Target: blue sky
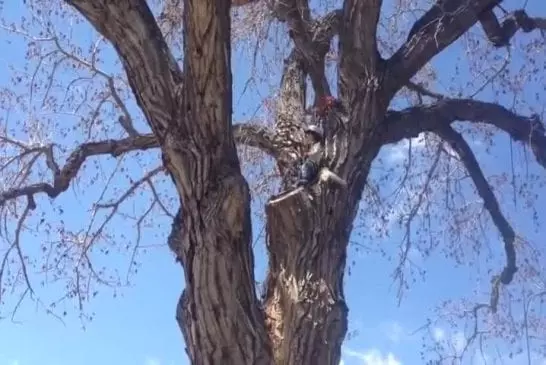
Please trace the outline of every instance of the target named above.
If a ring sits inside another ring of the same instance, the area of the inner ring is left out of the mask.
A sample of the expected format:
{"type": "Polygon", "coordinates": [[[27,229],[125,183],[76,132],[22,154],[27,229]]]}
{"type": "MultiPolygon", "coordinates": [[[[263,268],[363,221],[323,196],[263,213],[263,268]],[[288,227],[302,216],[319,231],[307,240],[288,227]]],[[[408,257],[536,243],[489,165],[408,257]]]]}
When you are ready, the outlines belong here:
{"type": "MultiPolygon", "coordinates": [[[[24,301],[13,321],[9,311],[17,302],[22,286],[18,284],[0,311],[0,334],[0,365],[129,364],[158,365],[187,364],[181,335],[174,318],[174,310],[183,286],[183,275],[164,243],[171,221],[157,206],[143,224],[141,244],[136,256],[138,272],[126,277],[135,241],[136,218],[148,208],[152,194],[143,189],[119,210],[123,215],[114,217],[91,255],[95,267],[105,267],[105,276],[122,287],[110,287],[93,283],[83,289],[99,293],[83,305],[86,318],[81,318],[77,297],[59,302],[53,310],[63,318],[63,323],[31,301],[24,301]]],[[[387,236],[374,235],[371,230],[378,227],[375,208],[366,199],[351,239],[345,290],[350,311],[348,335],[343,348],[343,363],[373,365],[419,364],[423,334],[456,350],[464,345],[464,328],[441,321],[431,324],[429,331],[416,331],[437,314],[436,308],[443,300],[463,298],[484,300],[488,292],[488,267],[499,268],[503,261],[497,233],[490,225],[484,228],[491,245],[480,249],[481,255],[476,255],[469,240],[453,243],[448,234],[440,239],[441,245],[426,257],[423,244],[414,246],[410,254],[412,261],[426,271],[424,278],[418,275],[409,276],[411,282],[399,306],[396,283],[392,280],[404,231],[395,222],[406,208],[401,202],[415,197],[415,190],[407,189],[400,196],[387,198],[402,175],[402,166],[407,160],[408,142],[383,149],[373,168],[372,179],[381,186],[383,195],[394,207],[383,212],[390,217],[387,236]],[[453,265],[453,256],[462,257],[460,266],[453,265]],[[495,258],[487,261],[487,252],[495,258]]],[[[55,63],[50,59],[41,66],[30,104],[28,83],[38,65],[37,58],[26,60],[25,56],[37,50],[43,54],[55,47],[52,41],[38,42],[30,48],[28,38],[6,31],[12,22],[19,27],[21,16],[30,16],[29,10],[21,9],[14,2],[1,8],[5,26],[0,35],[4,52],[0,53],[2,125],[9,125],[11,135],[22,140],[53,140],[69,149],[85,138],[79,116],[92,114],[98,100],[85,100],[85,96],[99,90],[104,80],[70,82],[79,76],[89,76],[89,70],[74,70],[70,59],[62,64],[49,93],[55,101],[42,102],[46,94],[47,75],[55,63]],[[26,131],[18,122],[40,127],[26,131]],[[20,76],[24,82],[15,85],[11,77],[20,76]],[[79,126],[76,133],[69,130],[75,125],[79,126]],[[73,107],[82,104],[76,114],[73,107]]],[[[44,198],[38,199],[39,208],[28,220],[28,230],[22,237],[22,245],[28,258],[33,286],[42,303],[52,303],[73,287],[73,261],[66,259],[64,268],[46,280],[37,272],[44,259],[43,246],[54,255],[60,252],[49,245],[64,236],[64,245],[70,239],[76,241],[84,236],[92,215],[92,203],[102,195],[105,200],[117,198],[130,182],[158,164],[157,152],[141,156],[132,154],[119,163],[107,157],[86,164],[77,183],[54,202],[44,198]],[[42,213],[47,223],[39,224],[42,213]],[[113,172],[115,177],[109,185],[108,180],[113,172]]],[[[492,137],[493,146],[465,131],[487,175],[493,179],[503,208],[515,226],[529,241],[539,243],[543,228],[535,228],[531,210],[525,206],[526,197],[520,193],[514,204],[511,186],[503,180],[503,172],[528,178],[529,189],[540,194],[539,181],[531,185],[532,174],[545,175],[535,164],[532,155],[527,155],[515,144],[511,156],[508,137],[499,134],[492,137]]],[[[471,35],[451,47],[434,61],[437,77],[432,86],[438,91],[470,95],[506,56],[504,49],[480,55],[484,47],[475,47],[473,40],[484,37],[477,27],[471,35]],[[467,53],[473,54],[472,62],[467,60],[467,53]],[[475,69],[483,71],[476,77],[475,69]]],[[[278,81],[282,57],[276,57],[267,66],[261,62],[274,53],[274,44],[268,44],[258,55],[254,73],[248,59],[253,50],[250,46],[239,45],[234,55],[234,121],[268,116],[262,104],[278,81]]],[[[524,82],[527,88],[496,96],[501,83],[485,87],[477,96],[483,100],[497,100],[524,113],[541,108],[546,98],[543,94],[544,76],[529,80],[522,79],[532,57],[541,69],[546,61],[543,46],[530,43],[539,36],[520,35],[528,52],[513,51],[505,78],[524,82]]],[[[64,50],[79,44],[82,59],[95,42],[96,36],[91,27],[52,15],[52,24],[58,33],[67,36],[59,41],[64,50]]],[[[490,341],[483,357],[470,355],[467,364],[527,364],[525,354],[510,360],[500,341],[490,341]],[[498,357],[505,362],[492,362],[498,357]]],[[[253,205],[257,280],[263,279],[266,264],[260,216],[261,196],[257,195],[253,205]]],[[[110,106],[100,109],[101,122],[88,129],[94,139],[121,137],[122,133],[112,124],[116,114],[110,106]]],[[[419,172],[431,165],[427,158],[434,140],[420,138],[412,142],[416,181],[420,180],[419,172]]],[[[105,73],[117,75],[120,69],[110,48],[106,47],[98,64],[105,73]]],[[[448,225],[440,196],[432,195],[440,207],[432,207],[434,228],[439,230],[448,225]]],[[[172,191],[167,179],[156,177],[158,192],[172,212],[172,191]]],[[[142,132],[146,128],[131,96],[124,93],[123,98],[142,132]]],[[[249,164],[245,170],[250,180],[267,173],[267,165],[249,164]]],[[[476,198],[467,182],[462,182],[463,193],[472,209],[477,209],[476,198]]],[[[527,8],[531,14],[546,16],[546,6],[535,0],[527,8]]],[[[41,38],[48,36],[39,33],[48,23],[28,25],[28,33],[41,38]]],[[[89,232],[95,232],[107,213],[99,212],[89,232]]],[[[57,6],[39,2],[44,15],[57,6]]],[[[538,339],[530,345],[533,352],[546,344],[538,339]]],[[[514,293],[531,283],[521,281],[515,284],[514,293]]],[[[545,308],[537,305],[538,317],[546,318],[545,308]]],[[[29,176],[35,180],[43,179],[40,169],[29,176]]],[[[544,198],[539,196],[534,203],[536,207],[544,206],[544,198]]],[[[509,10],[522,2],[506,1],[509,10]]],[[[520,309],[514,308],[514,317],[521,316],[520,309]]],[[[0,252],[5,252],[5,243],[0,241],[0,252]]],[[[394,108],[408,101],[400,98],[394,108]]],[[[544,217],[545,211],[539,208],[539,217],[544,217]]],[[[390,34],[393,42],[399,34],[390,34]]],[[[474,232],[464,232],[472,239],[474,232]]],[[[6,184],[7,174],[0,181],[6,184]]]]}

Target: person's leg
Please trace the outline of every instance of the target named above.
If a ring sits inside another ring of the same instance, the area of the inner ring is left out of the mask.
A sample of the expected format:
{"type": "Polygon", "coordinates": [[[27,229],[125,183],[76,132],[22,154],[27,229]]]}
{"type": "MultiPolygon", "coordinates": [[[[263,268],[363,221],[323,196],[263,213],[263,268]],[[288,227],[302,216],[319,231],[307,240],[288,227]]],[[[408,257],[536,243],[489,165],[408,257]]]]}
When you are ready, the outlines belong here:
{"type": "Polygon", "coordinates": [[[316,164],[313,161],[306,159],[302,165],[300,165],[299,175],[298,186],[307,185],[311,184],[316,178],[318,173],[316,164]]]}

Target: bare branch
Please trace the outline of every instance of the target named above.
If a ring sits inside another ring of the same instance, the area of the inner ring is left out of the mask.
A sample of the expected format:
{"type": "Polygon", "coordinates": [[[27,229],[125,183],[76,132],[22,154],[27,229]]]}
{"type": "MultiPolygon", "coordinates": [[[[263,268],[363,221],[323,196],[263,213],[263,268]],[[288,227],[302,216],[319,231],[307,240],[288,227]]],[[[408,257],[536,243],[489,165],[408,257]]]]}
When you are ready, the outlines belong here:
{"type": "Polygon", "coordinates": [[[451,126],[447,125],[435,132],[449,144],[456,151],[473,181],[478,193],[482,199],[485,207],[489,212],[494,223],[503,238],[506,257],[506,265],[500,276],[500,282],[506,285],[512,281],[513,277],[517,270],[516,263],[516,254],[514,246],[516,235],[513,229],[501,211],[500,207],[492,189],[485,177],[475,156],[472,150],[461,134],[454,130],[451,126]]]}
{"type": "Polygon", "coordinates": [[[0,266],[0,302],[3,296],[4,290],[2,286],[4,278],[4,273],[7,267],[9,259],[10,253],[14,250],[16,252],[21,265],[24,280],[28,290],[31,295],[33,295],[34,291],[29,278],[27,267],[21,247],[20,240],[23,225],[31,210],[35,208],[35,204],[32,196],[29,196],[27,203],[22,214],[18,220],[15,231],[15,236],[12,243],[4,255],[2,262],[0,266]]]}
{"type": "MultiPolygon", "coordinates": [[[[160,200],[156,200],[151,203],[149,207],[144,213],[137,221],[136,227],[137,231],[135,242],[135,245],[132,251],[131,257],[129,262],[129,266],[127,270],[126,277],[125,279],[128,284],[129,278],[132,271],[133,266],[135,265],[135,261],[136,255],[141,246],[142,228],[142,224],[146,218],[152,211],[155,204],[160,200]]],[[[150,184],[150,188],[154,185],[150,184]]]]}
{"type": "Polygon", "coordinates": [[[87,158],[94,156],[110,154],[115,157],[127,152],[138,150],[146,150],[158,146],[156,139],[153,135],[145,135],[137,137],[118,140],[109,140],[85,143],[77,147],[69,156],[63,168],[59,168],[53,157],[52,152],[47,155],[47,161],[48,165],[52,171],[53,179],[53,183],[38,183],[19,188],[14,188],[6,191],[0,194],[0,206],[9,200],[22,196],[32,196],[37,193],[46,193],[49,197],[54,198],[63,192],[67,190],[71,181],[77,174],[79,170],[87,158]]]}
{"type": "MultiPolygon", "coordinates": [[[[115,200],[107,203],[101,203],[95,204],[93,214],[91,220],[93,222],[99,210],[105,209],[110,211],[104,220],[95,232],[91,236],[90,234],[91,224],[86,234],[84,240],[86,248],[83,255],[87,255],[87,251],[92,247],[94,243],[102,234],[107,225],[112,219],[118,211],[122,203],[123,203],[141,187],[144,183],[148,183],[152,186],[150,182],[152,177],[165,170],[163,166],[160,166],[153,169],[147,173],[138,180],[132,183],[128,189],[115,200]]],[[[155,200],[151,205],[155,204],[155,200]]]]}
{"type": "MultiPolygon", "coordinates": [[[[141,134],[135,129],[132,118],[116,87],[114,77],[97,67],[96,56],[97,49],[95,48],[90,61],[88,61],[84,58],[74,53],[67,50],[61,45],[61,41],[57,35],[54,35],[51,39],[58,51],[68,59],[72,60],[74,62],[87,68],[95,74],[100,76],[105,79],[109,95],[105,95],[105,100],[111,96],[114,100],[117,107],[121,110],[123,114],[119,116],[118,121],[121,126],[131,138],[141,134]]],[[[98,39],[101,41],[102,37],[98,39]]],[[[98,116],[98,109],[96,113],[98,116]]]]}
{"type": "Polygon", "coordinates": [[[139,135],[138,131],[137,131],[133,125],[132,120],[128,114],[124,115],[120,115],[118,119],[118,122],[127,133],[130,137],[135,137],[139,135]]]}
{"type": "Polygon", "coordinates": [[[423,96],[429,97],[435,99],[444,99],[445,97],[444,95],[429,90],[421,84],[412,82],[413,81],[409,81],[406,85],[407,88],[412,91],[417,93],[421,99],[422,95],[423,96]]]}
{"type": "MultiPolygon", "coordinates": [[[[109,155],[116,157],[129,152],[140,150],[146,150],[160,147],[157,139],[152,133],[118,140],[107,140],[80,144],[69,156],[61,169],[53,157],[53,145],[38,149],[38,152],[43,150],[46,157],[46,163],[52,172],[53,180],[52,184],[44,182],[33,184],[18,188],[14,188],[0,193],[0,206],[9,200],[24,196],[32,196],[38,193],[45,193],[51,198],[55,198],[61,193],[67,190],[71,182],[87,158],[102,155],[109,155]]],[[[273,133],[266,127],[250,124],[237,124],[233,126],[234,138],[236,142],[261,149],[265,152],[275,156],[276,152],[273,142],[273,133]]],[[[22,145],[26,150],[28,146],[22,145]]]]}
{"type": "Polygon", "coordinates": [[[242,145],[257,148],[273,157],[277,157],[278,151],[274,141],[274,132],[269,128],[263,125],[248,123],[239,123],[233,125],[232,131],[233,133],[235,142],[242,145]]]}
{"type": "Polygon", "coordinates": [[[517,269],[514,244],[516,237],[514,230],[502,213],[497,200],[479,165],[477,160],[470,147],[461,135],[451,127],[451,123],[458,121],[466,121],[493,125],[509,134],[513,139],[530,145],[539,164],[546,168],[546,142],[545,129],[536,116],[528,118],[516,114],[497,104],[465,99],[444,99],[433,105],[413,107],[400,111],[392,111],[388,114],[385,126],[386,130],[384,135],[386,144],[405,138],[415,137],[422,132],[434,132],[450,144],[453,149],[457,152],[474,183],[479,194],[495,225],[503,238],[506,257],[506,265],[500,276],[494,278],[491,296],[491,308],[495,312],[498,300],[500,284],[510,284],[517,269]]]}
{"type": "Polygon", "coordinates": [[[182,72],[167,45],[164,38],[146,1],[142,0],[123,0],[112,2],[104,0],[90,2],[83,0],[64,0],[70,5],[77,9],[104,37],[111,41],[122,61],[128,76],[129,82],[138,103],[157,136],[163,136],[168,129],[174,103],[174,94],[182,80],[182,72]]]}
{"type": "Polygon", "coordinates": [[[164,166],[160,166],[153,169],[147,173],[138,180],[131,184],[129,188],[115,200],[107,203],[99,203],[95,205],[95,209],[106,209],[111,208],[114,212],[118,210],[121,204],[141,186],[145,183],[149,183],[151,178],[159,173],[159,172],[164,171],[164,166]]]}
{"type": "MultiPolygon", "coordinates": [[[[442,155],[443,143],[440,142],[437,147],[431,167],[429,169],[421,190],[416,196],[412,209],[407,213],[407,217],[404,224],[405,228],[405,232],[402,241],[404,245],[400,254],[400,260],[394,272],[394,280],[398,280],[398,292],[397,294],[399,303],[401,302],[406,278],[405,280],[404,268],[407,262],[412,262],[409,258],[410,251],[412,247],[412,225],[414,221],[418,216],[420,211],[430,192],[430,188],[437,170],[442,155]]],[[[409,167],[406,172],[409,173],[409,167]]]]}
{"type": "Polygon", "coordinates": [[[397,90],[402,86],[426,64],[434,57],[465,33],[475,24],[480,21],[488,37],[493,40],[496,45],[505,45],[520,27],[525,33],[537,29],[546,29],[546,20],[538,18],[529,18],[523,10],[516,11],[500,26],[494,17],[491,9],[501,1],[497,0],[471,0],[467,1],[455,0],[438,0],[421,18],[416,21],[410,32],[408,39],[388,61],[389,82],[392,89],[397,90]],[[502,42],[494,41],[494,37],[501,38],[502,42]]]}
{"type": "Polygon", "coordinates": [[[502,106],[497,104],[469,99],[445,99],[431,105],[411,107],[400,111],[390,111],[387,115],[384,125],[384,143],[393,143],[403,139],[415,137],[422,132],[434,132],[456,121],[466,121],[476,123],[483,123],[492,125],[502,130],[510,135],[512,139],[529,145],[534,154],[537,161],[542,167],[546,168],[546,141],[545,128],[536,115],[529,117],[525,117],[514,113],[502,106]]]}

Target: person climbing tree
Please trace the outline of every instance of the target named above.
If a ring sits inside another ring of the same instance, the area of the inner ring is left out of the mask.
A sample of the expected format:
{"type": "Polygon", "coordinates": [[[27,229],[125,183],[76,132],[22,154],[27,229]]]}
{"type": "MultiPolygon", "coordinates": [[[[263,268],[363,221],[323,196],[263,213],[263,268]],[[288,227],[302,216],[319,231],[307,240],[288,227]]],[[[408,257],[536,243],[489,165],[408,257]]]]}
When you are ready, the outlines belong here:
{"type": "Polygon", "coordinates": [[[326,96],[318,99],[318,103],[314,108],[307,112],[304,118],[304,134],[305,132],[304,145],[305,151],[302,164],[300,165],[297,186],[309,186],[315,184],[322,172],[321,180],[327,180],[332,178],[339,185],[345,185],[344,180],[339,177],[323,165],[324,147],[325,137],[323,127],[332,127],[330,124],[332,112],[336,111],[343,112],[341,102],[332,96],[326,96]]]}

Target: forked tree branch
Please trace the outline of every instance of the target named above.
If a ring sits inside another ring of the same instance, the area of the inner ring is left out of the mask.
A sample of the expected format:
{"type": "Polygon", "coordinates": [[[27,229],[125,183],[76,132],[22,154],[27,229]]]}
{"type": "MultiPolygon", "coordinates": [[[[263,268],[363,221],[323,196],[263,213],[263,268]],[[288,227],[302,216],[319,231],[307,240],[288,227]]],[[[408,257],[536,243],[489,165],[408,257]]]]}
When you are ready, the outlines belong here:
{"type": "Polygon", "coordinates": [[[289,33],[295,44],[305,65],[306,71],[310,76],[315,93],[317,97],[331,94],[330,88],[325,75],[325,57],[330,48],[330,44],[333,37],[338,34],[341,18],[341,11],[337,10],[333,11],[318,19],[312,19],[308,0],[274,0],[272,4],[273,11],[276,17],[281,21],[286,23],[289,29],[289,33]]]}
{"type": "Polygon", "coordinates": [[[546,18],[535,18],[529,17],[527,13],[523,10],[517,10],[511,13],[505,18],[501,24],[498,20],[492,9],[481,14],[480,19],[479,19],[483,29],[487,37],[492,44],[497,47],[507,46],[512,38],[520,28],[525,34],[537,29],[546,30],[546,18]]]}
{"type": "Polygon", "coordinates": [[[127,152],[139,150],[145,150],[159,146],[156,139],[153,135],[144,135],[118,140],[107,140],[96,142],[85,143],[80,145],[69,155],[64,166],[60,168],[54,158],[52,148],[48,148],[49,153],[46,153],[46,164],[51,171],[53,176],[53,183],[49,183],[43,182],[10,189],[0,193],[0,206],[9,200],[24,196],[31,198],[38,193],[45,193],[51,198],[55,198],[61,193],[67,190],[72,180],[77,174],[79,170],[87,158],[94,156],[110,154],[115,157],[127,152]]]}
{"type": "Polygon", "coordinates": [[[536,115],[527,117],[516,114],[498,104],[468,99],[444,99],[430,105],[412,107],[399,111],[389,111],[383,125],[384,129],[383,135],[384,143],[393,143],[403,139],[415,137],[422,132],[434,132],[456,121],[462,121],[488,124],[496,127],[510,135],[512,139],[528,145],[533,152],[537,161],[542,167],[546,168],[546,141],[545,128],[536,115]]]}
{"type": "Polygon", "coordinates": [[[392,90],[397,90],[419,71],[429,61],[465,33],[480,20],[489,39],[494,38],[494,33],[501,32],[505,45],[520,27],[526,32],[545,26],[543,19],[528,17],[523,10],[516,11],[503,23],[502,27],[494,24],[492,9],[500,0],[438,0],[435,4],[419,19],[415,23],[407,40],[388,61],[389,81],[392,90]]]}
{"type": "Polygon", "coordinates": [[[454,130],[451,126],[447,125],[442,128],[438,129],[435,133],[447,142],[458,155],[470,176],[476,188],[479,195],[482,199],[485,207],[491,215],[492,220],[503,238],[506,257],[506,265],[500,276],[500,282],[506,285],[512,281],[513,277],[517,270],[516,263],[515,241],[516,235],[514,230],[501,211],[498,201],[492,189],[484,175],[476,158],[471,148],[460,133],[454,130]]]}
{"type": "MultiPolygon", "coordinates": [[[[52,148],[45,148],[46,163],[53,175],[52,183],[41,182],[0,192],[0,206],[9,200],[24,196],[31,198],[38,193],[45,193],[52,199],[67,190],[70,184],[87,158],[102,155],[109,155],[116,157],[129,152],[140,150],[146,150],[159,147],[159,143],[154,134],[147,134],[118,140],[106,140],[81,144],[69,155],[64,166],[60,168],[54,158],[52,148]]],[[[277,153],[273,143],[273,134],[267,127],[251,124],[235,124],[233,128],[235,141],[243,145],[257,148],[273,156],[277,153]]]]}

